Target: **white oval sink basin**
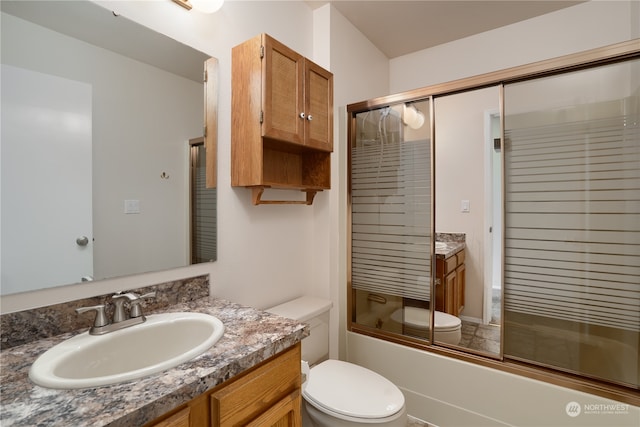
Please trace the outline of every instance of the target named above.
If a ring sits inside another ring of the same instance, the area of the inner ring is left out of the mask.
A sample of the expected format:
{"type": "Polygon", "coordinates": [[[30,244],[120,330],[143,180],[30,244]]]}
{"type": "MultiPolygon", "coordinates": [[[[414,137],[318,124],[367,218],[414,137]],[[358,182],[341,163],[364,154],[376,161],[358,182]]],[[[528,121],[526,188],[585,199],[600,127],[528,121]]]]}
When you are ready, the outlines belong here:
{"type": "Polygon", "coordinates": [[[34,362],[29,372],[29,376],[34,383],[45,387],[63,389],[94,387],[122,382],[150,375],[174,367],[203,353],[218,341],[224,333],[224,325],[217,317],[201,313],[182,312],[147,315],[147,322],[98,336],[91,335],[87,332],[75,336],[49,349],[34,362]]]}
{"type": "Polygon", "coordinates": [[[435,249],[438,250],[442,250],[446,248],[447,246],[448,245],[444,242],[436,242],[435,245],[435,249]]]}

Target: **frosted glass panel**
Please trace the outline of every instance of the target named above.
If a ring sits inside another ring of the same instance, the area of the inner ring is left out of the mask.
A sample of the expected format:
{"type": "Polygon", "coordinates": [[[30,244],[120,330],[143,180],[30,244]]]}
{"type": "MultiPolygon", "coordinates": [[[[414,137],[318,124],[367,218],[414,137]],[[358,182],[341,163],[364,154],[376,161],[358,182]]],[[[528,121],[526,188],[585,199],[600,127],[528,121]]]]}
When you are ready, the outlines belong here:
{"type": "MultiPolygon", "coordinates": [[[[356,136],[350,148],[351,192],[352,285],[356,303],[356,321],[363,325],[399,333],[403,332],[402,309],[407,306],[429,308],[431,280],[431,151],[428,100],[407,105],[401,104],[356,114],[356,136]]],[[[429,311],[425,310],[420,323],[423,327],[413,336],[428,337],[429,311]]]]}
{"type": "Polygon", "coordinates": [[[505,188],[506,192],[505,243],[505,356],[521,359],[637,387],[640,382],[638,351],[640,342],[640,61],[636,60],[607,66],[509,85],[505,89],[505,188]]]}

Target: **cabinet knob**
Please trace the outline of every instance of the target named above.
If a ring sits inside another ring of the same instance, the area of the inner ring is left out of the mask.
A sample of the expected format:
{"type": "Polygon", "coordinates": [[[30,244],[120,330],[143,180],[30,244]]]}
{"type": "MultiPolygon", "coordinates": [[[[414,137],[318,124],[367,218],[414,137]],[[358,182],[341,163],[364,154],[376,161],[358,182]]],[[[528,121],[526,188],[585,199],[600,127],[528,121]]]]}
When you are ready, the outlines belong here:
{"type": "Polygon", "coordinates": [[[305,114],[304,112],[301,112],[299,115],[300,118],[304,119],[306,115],[305,114]]]}
{"type": "Polygon", "coordinates": [[[307,118],[308,121],[311,121],[312,119],[312,115],[308,115],[307,118]]]}

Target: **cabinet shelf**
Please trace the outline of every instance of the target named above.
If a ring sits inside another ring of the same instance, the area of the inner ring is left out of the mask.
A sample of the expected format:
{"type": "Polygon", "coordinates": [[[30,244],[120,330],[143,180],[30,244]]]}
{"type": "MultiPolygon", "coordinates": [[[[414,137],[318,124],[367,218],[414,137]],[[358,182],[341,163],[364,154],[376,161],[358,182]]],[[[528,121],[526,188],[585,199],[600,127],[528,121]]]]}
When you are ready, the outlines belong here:
{"type": "MultiPolygon", "coordinates": [[[[257,186],[251,187],[252,191],[252,200],[254,205],[265,204],[298,204],[311,205],[315,196],[317,192],[322,191],[322,189],[314,189],[308,188],[303,189],[299,190],[306,193],[306,200],[262,200],[262,196],[265,189],[270,188],[288,189],[286,186],[278,185],[274,187],[267,185],[262,186],[257,186]]],[[[298,189],[297,187],[293,187],[289,189],[298,189]]]]}

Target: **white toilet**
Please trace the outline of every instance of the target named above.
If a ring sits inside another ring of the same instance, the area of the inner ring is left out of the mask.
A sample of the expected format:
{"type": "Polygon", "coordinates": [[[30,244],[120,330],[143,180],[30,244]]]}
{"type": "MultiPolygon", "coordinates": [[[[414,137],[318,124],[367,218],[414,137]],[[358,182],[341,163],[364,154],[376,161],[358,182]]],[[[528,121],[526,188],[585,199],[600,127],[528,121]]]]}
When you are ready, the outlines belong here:
{"type": "MultiPolygon", "coordinates": [[[[391,315],[391,321],[404,326],[405,330],[408,334],[417,336],[428,337],[429,329],[430,314],[428,309],[413,307],[406,307],[395,310],[391,315]]],[[[436,342],[457,345],[461,339],[461,319],[450,314],[438,311],[434,312],[434,321],[435,325],[434,332],[434,338],[436,342]]]]}
{"type": "Polygon", "coordinates": [[[303,427],[353,427],[367,425],[378,427],[406,427],[407,419],[404,395],[396,386],[384,377],[366,368],[347,362],[328,359],[329,311],[332,306],[331,301],[313,297],[302,297],[265,310],[274,314],[310,324],[310,336],[302,340],[302,353],[303,365],[307,363],[311,365],[305,382],[302,386],[303,392],[303,427]]]}

